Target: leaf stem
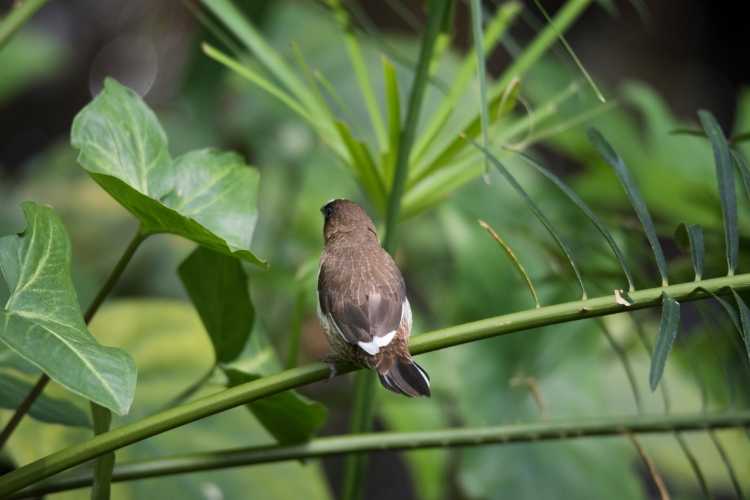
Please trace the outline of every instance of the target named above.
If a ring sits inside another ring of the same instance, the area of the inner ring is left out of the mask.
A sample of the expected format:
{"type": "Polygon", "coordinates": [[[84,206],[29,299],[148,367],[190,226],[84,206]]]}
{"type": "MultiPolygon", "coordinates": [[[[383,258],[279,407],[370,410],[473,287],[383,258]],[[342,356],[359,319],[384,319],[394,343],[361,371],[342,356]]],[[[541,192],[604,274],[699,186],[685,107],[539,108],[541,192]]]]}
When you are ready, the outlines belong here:
{"type": "MultiPolygon", "coordinates": [[[[52,454],[0,477],[0,497],[19,490],[36,482],[107,453],[186,424],[277,393],[327,379],[330,371],[326,362],[315,362],[288,370],[204,397],[118,428],[52,454]]],[[[636,291],[629,295],[633,303],[627,307],[616,303],[614,295],[577,301],[518,312],[464,324],[420,335],[410,342],[410,353],[416,355],[505,334],[561,323],[660,306],[664,292],[680,302],[694,301],[711,297],[710,292],[723,295],[732,293],[730,286],[738,292],[750,290],[750,273],[705,280],[698,286],[693,282],[636,291]]],[[[343,364],[337,367],[341,374],[357,370],[355,366],[343,364]]]]}
{"type": "Polygon", "coordinates": [[[16,2],[7,15],[0,23],[0,50],[4,47],[21,27],[28,22],[35,13],[49,1],[47,0],[24,0],[26,1],[16,2]]]}
{"type": "MultiPolygon", "coordinates": [[[[451,428],[439,430],[412,432],[387,432],[319,438],[303,444],[266,446],[196,453],[139,461],[121,463],[115,466],[112,480],[118,482],[169,475],[292,460],[300,460],[361,452],[371,452],[480,445],[562,440],[587,437],[619,436],[627,434],[697,431],[750,426],[750,410],[708,414],[627,416],[551,421],[472,428],[451,428]]],[[[83,487],[91,484],[92,471],[79,469],[38,484],[9,497],[8,500],[15,500],[83,487]]]]}
{"type": "MultiPolygon", "coordinates": [[[[116,283],[135,252],[139,246],[150,234],[144,230],[142,225],[108,278],[84,315],[84,320],[87,325],[116,283]]],[[[43,391],[50,379],[47,374],[43,374],[22,403],[16,410],[8,423],[0,434],[0,449],[2,449],[5,443],[25,415],[34,403],[37,398],[43,391]]]]}

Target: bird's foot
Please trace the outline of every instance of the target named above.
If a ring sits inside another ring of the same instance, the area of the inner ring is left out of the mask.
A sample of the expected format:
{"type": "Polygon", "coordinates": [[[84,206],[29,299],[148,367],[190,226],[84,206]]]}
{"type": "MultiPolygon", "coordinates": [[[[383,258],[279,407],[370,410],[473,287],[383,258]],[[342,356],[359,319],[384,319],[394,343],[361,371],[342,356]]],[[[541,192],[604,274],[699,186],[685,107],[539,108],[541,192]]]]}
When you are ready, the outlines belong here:
{"type": "Polygon", "coordinates": [[[330,374],[326,382],[337,376],[338,372],[337,371],[336,363],[342,359],[334,354],[327,354],[319,357],[319,360],[327,363],[330,370],[330,374]]]}

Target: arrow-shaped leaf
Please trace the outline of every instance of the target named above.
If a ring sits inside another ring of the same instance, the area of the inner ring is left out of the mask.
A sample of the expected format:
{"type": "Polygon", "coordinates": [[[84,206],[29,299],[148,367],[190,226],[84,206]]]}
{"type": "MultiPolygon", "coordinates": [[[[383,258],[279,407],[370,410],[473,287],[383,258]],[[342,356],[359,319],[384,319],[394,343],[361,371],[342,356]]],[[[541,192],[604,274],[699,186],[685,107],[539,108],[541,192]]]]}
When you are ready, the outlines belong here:
{"type": "MultiPolygon", "coordinates": [[[[739,306],[741,319],[742,328],[740,332],[744,340],[748,355],[750,358],[750,309],[735,290],[732,289],[733,294],[739,306]]],[[[736,319],[735,322],[737,324],[736,319]]]]}
{"type": "Polygon", "coordinates": [[[169,156],[166,136],[154,114],[138,96],[111,79],[106,79],[104,91],[80,112],[74,120],[71,143],[82,151],[78,161],[104,189],[142,222],[147,232],[166,232],[180,235],[208,248],[266,267],[267,263],[257,258],[249,249],[257,217],[256,205],[259,177],[257,170],[247,166],[239,155],[210,149],[194,151],[174,160],[169,156]]]}
{"type": "Polygon", "coordinates": [[[179,266],[178,273],[182,282],[198,312],[201,319],[213,343],[217,363],[227,363],[236,359],[242,351],[250,335],[255,317],[255,312],[249,296],[247,276],[239,261],[228,256],[199,247],[179,266]]]}
{"type": "Polygon", "coordinates": [[[8,303],[0,313],[0,339],[22,356],[38,366],[54,380],[70,390],[121,414],[127,413],[133,398],[136,379],[136,367],[131,357],[122,350],[103,346],[97,343],[86,327],[70,277],[71,248],[67,233],[61,221],[50,207],[40,206],[32,202],[25,202],[21,205],[26,214],[27,226],[23,234],[0,237],[0,265],[11,294],[8,303]]]}
{"type": "Polygon", "coordinates": [[[679,303],[667,294],[663,292],[663,305],[661,322],[659,328],[652,358],[649,381],[651,390],[654,391],[658,385],[663,373],[667,359],[675,340],[680,319],[680,307],[679,303]]]}

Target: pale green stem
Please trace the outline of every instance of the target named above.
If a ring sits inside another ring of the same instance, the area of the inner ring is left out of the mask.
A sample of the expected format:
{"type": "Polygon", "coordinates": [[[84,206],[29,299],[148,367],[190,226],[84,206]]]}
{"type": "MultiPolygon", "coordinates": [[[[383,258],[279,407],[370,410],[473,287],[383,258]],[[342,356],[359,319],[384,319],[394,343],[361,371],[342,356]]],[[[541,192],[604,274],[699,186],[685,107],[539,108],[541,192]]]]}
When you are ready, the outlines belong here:
{"type": "MultiPolygon", "coordinates": [[[[364,452],[401,451],[428,448],[455,447],[559,440],[589,437],[618,436],[629,433],[635,434],[695,431],[750,426],[750,410],[723,413],[670,416],[664,415],[644,415],[549,421],[475,428],[452,428],[439,430],[412,432],[382,432],[367,434],[338,436],[315,439],[307,443],[292,445],[276,445],[189,454],[141,461],[120,463],[115,467],[112,480],[118,482],[177,474],[294,460],[300,460],[364,452]]],[[[77,470],[35,485],[7,498],[15,500],[83,487],[91,484],[91,470],[77,470]]]]}

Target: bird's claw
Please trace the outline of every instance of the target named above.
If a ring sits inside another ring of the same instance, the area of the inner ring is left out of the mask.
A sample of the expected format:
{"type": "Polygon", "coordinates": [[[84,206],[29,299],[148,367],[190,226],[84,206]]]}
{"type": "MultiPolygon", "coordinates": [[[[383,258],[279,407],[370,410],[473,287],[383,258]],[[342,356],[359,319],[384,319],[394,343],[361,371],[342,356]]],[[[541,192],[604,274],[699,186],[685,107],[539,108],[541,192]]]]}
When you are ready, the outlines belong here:
{"type": "Polygon", "coordinates": [[[336,355],[327,354],[320,357],[319,360],[327,363],[330,370],[330,374],[326,382],[337,376],[338,372],[337,371],[336,362],[341,360],[336,355]]]}

